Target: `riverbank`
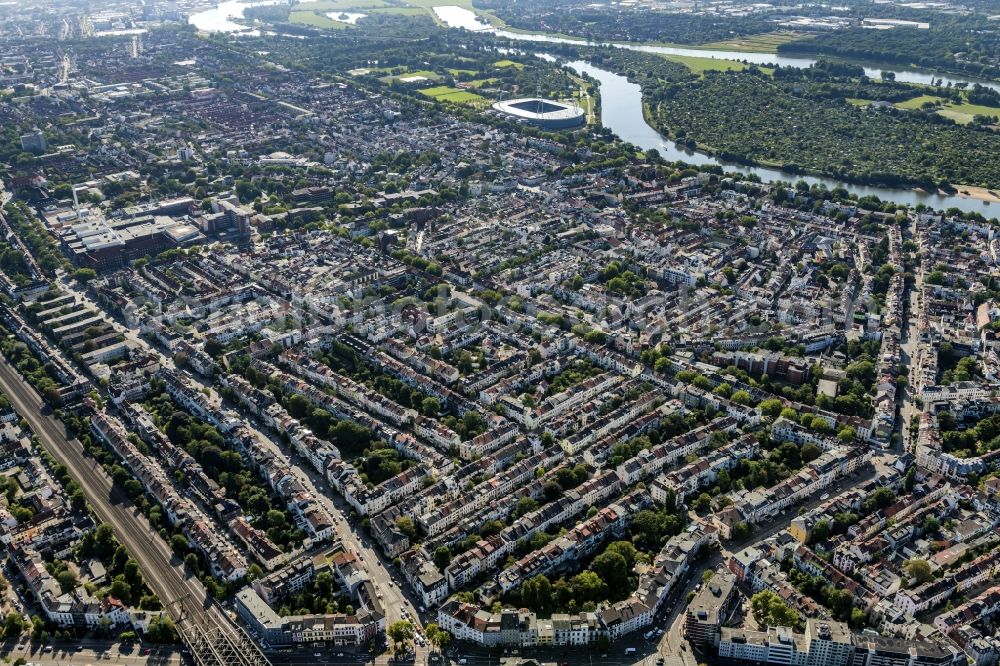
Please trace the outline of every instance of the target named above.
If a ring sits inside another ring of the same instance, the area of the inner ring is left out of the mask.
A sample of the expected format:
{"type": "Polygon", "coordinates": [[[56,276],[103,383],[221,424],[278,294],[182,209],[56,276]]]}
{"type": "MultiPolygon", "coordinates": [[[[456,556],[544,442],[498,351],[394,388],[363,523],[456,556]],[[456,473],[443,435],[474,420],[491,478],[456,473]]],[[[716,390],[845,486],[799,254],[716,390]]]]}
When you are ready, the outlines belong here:
{"type": "MultiPolygon", "coordinates": [[[[922,202],[942,209],[941,201],[951,198],[954,205],[954,198],[980,202],[984,207],[995,203],[1000,205],[1000,188],[994,189],[965,185],[955,185],[953,191],[934,190],[930,191],[917,187],[896,189],[895,192],[907,192],[925,199],[937,199],[933,203],[929,201],[922,202]]],[[[755,162],[723,159],[717,150],[706,144],[698,143],[696,147],[697,153],[689,153],[690,157],[706,155],[725,169],[741,171],[750,168],[778,170],[782,165],[763,161],[755,162]]],[[[642,104],[642,119],[661,136],[664,142],[669,142],[676,145],[678,150],[691,151],[689,149],[676,143],[676,138],[664,126],[657,122],[654,111],[644,98],[642,104]]],[[[799,181],[828,180],[831,176],[814,170],[804,170],[800,173],[783,173],[784,180],[793,183],[799,181]]],[[[886,187],[880,185],[853,181],[848,179],[841,183],[851,190],[859,187],[868,188],[886,187]]],[[[667,156],[694,164],[705,164],[701,159],[685,159],[684,155],[667,156]]],[[[885,200],[899,201],[899,197],[886,198],[883,193],[869,192],[885,200]]],[[[914,201],[908,201],[907,205],[914,205],[914,201]]],[[[978,211],[986,215],[987,210],[978,211]]]]}
{"type": "Polygon", "coordinates": [[[1000,188],[990,189],[975,186],[961,185],[955,185],[955,190],[954,195],[959,197],[981,201],[988,204],[993,203],[1000,203],[1000,188]]]}

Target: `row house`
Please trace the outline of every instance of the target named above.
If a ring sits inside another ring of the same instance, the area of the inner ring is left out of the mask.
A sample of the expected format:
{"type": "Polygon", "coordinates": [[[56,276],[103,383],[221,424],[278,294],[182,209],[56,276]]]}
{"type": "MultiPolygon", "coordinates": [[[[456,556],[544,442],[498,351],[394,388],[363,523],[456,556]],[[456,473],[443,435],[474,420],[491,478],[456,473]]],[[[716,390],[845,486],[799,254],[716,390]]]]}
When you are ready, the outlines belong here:
{"type": "Polygon", "coordinates": [[[826,452],[791,477],[764,491],[755,491],[744,492],[739,495],[735,504],[748,522],[757,523],[770,518],[784,510],[834,483],[837,479],[857,471],[872,458],[871,449],[845,448],[841,447],[826,452]]]}
{"type": "Polygon", "coordinates": [[[421,550],[411,550],[400,555],[400,563],[403,574],[413,590],[420,598],[425,608],[432,608],[447,598],[449,589],[447,580],[434,563],[425,557],[421,550]]]}
{"type": "Polygon", "coordinates": [[[673,495],[678,507],[682,506],[686,497],[695,493],[701,488],[709,485],[714,482],[719,472],[723,470],[730,471],[736,468],[741,460],[755,456],[759,448],[756,435],[751,433],[736,440],[681,468],[659,476],[650,484],[650,492],[653,500],[663,505],[673,495]]]}
{"type": "Polygon", "coordinates": [[[894,605],[902,610],[910,617],[914,617],[916,614],[938,606],[945,602],[950,598],[994,578],[1000,566],[1000,553],[994,551],[986,553],[953,571],[946,573],[944,577],[931,581],[910,590],[899,590],[894,599],[894,605]]]}
{"type": "Polygon", "coordinates": [[[589,424],[570,437],[564,439],[559,443],[568,455],[573,455],[609,433],[622,427],[651,409],[660,398],[659,391],[649,391],[633,401],[621,406],[604,416],[589,424]]]}
{"type": "Polygon", "coordinates": [[[647,477],[660,472],[665,468],[709,445],[713,432],[731,432],[737,429],[738,423],[734,417],[718,417],[710,423],[673,438],[650,449],[644,450],[634,457],[618,466],[615,470],[624,485],[631,485],[647,477]]]}
{"type": "Polygon", "coordinates": [[[517,588],[524,580],[564,568],[569,562],[576,562],[590,554],[604,541],[622,533],[636,513],[651,504],[651,498],[644,491],[635,491],[598,511],[593,517],[582,522],[566,533],[539,549],[528,554],[500,573],[496,579],[503,593],[517,588]]]}

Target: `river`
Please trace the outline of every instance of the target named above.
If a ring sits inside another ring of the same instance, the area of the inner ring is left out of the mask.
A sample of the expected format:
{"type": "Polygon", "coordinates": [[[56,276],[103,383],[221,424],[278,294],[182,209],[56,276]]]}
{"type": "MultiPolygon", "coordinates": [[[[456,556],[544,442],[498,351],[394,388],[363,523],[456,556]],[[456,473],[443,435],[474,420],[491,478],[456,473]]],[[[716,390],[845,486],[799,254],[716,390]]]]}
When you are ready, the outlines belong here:
{"type": "MultiPolygon", "coordinates": [[[[808,176],[785,172],[775,168],[755,167],[723,161],[699,151],[692,151],[665,138],[645,121],[640,86],[622,76],[583,61],[574,61],[565,65],[578,73],[586,74],[598,81],[601,94],[601,123],[624,140],[644,150],[655,149],[667,160],[679,160],[696,165],[721,165],[729,170],[755,174],[765,181],[781,180],[795,182],[802,179],[810,184],[823,184],[829,189],[840,187],[860,197],[872,195],[884,200],[914,206],[919,203],[939,209],[954,207],[967,212],[978,212],[988,217],[995,217],[997,213],[988,202],[963,196],[921,192],[912,189],[871,186],[849,183],[832,178],[808,176]]],[[[610,43],[610,46],[663,54],[695,56],[805,68],[815,63],[813,59],[778,56],[774,54],[610,43]]],[[[435,14],[449,26],[481,32],[488,31],[505,38],[536,43],[556,43],[581,44],[580,41],[540,34],[511,32],[492,28],[470,10],[456,6],[434,7],[435,14]]],[[[892,70],[898,82],[929,83],[932,78],[955,82],[975,82],[970,79],[955,78],[910,70],[892,70]]],[[[879,77],[882,70],[874,67],[864,67],[868,76],[879,77]]],[[[1000,90],[999,85],[985,81],[978,82],[1000,90]]]]}
{"type": "Polygon", "coordinates": [[[252,30],[247,26],[232,20],[243,18],[245,9],[257,6],[278,4],[279,0],[258,0],[248,3],[244,3],[237,0],[226,0],[213,8],[192,14],[187,21],[199,30],[206,32],[249,33],[255,36],[260,35],[259,31],[252,30]]]}
{"type": "MultiPolygon", "coordinates": [[[[681,147],[663,137],[644,120],[640,87],[624,77],[582,61],[566,65],[577,72],[587,74],[599,82],[601,94],[601,122],[623,139],[644,150],[657,149],[667,160],[680,160],[697,165],[720,164],[733,171],[755,174],[765,181],[785,180],[794,182],[802,179],[811,184],[822,184],[830,189],[841,187],[858,196],[874,195],[884,200],[913,206],[919,203],[938,209],[954,207],[967,212],[978,212],[989,217],[998,215],[988,202],[958,195],[930,194],[913,190],[851,184],[831,178],[805,176],[765,167],[754,167],[722,161],[706,154],[681,147]]],[[[807,68],[814,63],[815,59],[781,56],[775,54],[613,43],[609,46],[670,55],[682,55],[744,61],[757,64],[776,64],[781,66],[807,68]]],[[[463,7],[447,5],[432,8],[438,18],[448,26],[479,32],[489,32],[508,39],[536,43],[561,43],[581,45],[585,42],[550,35],[499,30],[482,21],[475,13],[463,7]]],[[[229,32],[247,35],[260,33],[231,20],[241,18],[245,9],[251,6],[275,4],[280,0],[253,0],[249,3],[227,0],[213,8],[191,15],[188,21],[200,30],[211,32],[229,32]]],[[[892,69],[897,81],[926,84],[935,79],[948,83],[980,83],[1000,91],[1000,84],[918,71],[892,69]]],[[[878,77],[883,70],[877,67],[864,67],[870,77],[878,77]]],[[[535,54],[550,59],[546,54],[535,54]]]]}

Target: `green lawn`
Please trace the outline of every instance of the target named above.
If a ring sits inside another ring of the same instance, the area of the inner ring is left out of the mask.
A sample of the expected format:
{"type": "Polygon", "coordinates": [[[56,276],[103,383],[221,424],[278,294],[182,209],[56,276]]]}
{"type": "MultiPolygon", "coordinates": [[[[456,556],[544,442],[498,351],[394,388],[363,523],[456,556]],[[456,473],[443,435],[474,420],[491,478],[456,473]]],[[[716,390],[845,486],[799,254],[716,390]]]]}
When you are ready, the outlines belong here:
{"type": "Polygon", "coordinates": [[[905,101],[894,104],[897,108],[913,110],[921,108],[924,103],[929,102],[935,102],[944,101],[944,98],[931,95],[921,95],[905,101]]]}
{"type": "Polygon", "coordinates": [[[849,104],[860,107],[864,107],[870,105],[873,100],[857,98],[846,98],[846,100],[849,104]]]}
{"type": "Polygon", "coordinates": [[[432,10],[434,6],[451,5],[462,7],[471,10],[473,9],[472,0],[403,0],[404,4],[408,5],[412,7],[417,7],[432,10]]]}
{"type": "Polygon", "coordinates": [[[326,12],[333,11],[362,10],[383,7],[387,6],[385,0],[316,0],[314,1],[301,3],[296,6],[296,11],[315,11],[326,12]]]}
{"type": "Polygon", "coordinates": [[[463,104],[469,104],[478,105],[486,102],[485,98],[465,90],[444,86],[439,86],[419,90],[420,93],[435,100],[463,104]]]}
{"type": "Polygon", "coordinates": [[[391,75],[380,79],[384,82],[390,82],[395,80],[405,83],[425,83],[422,81],[410,81],[404,80],[413,77],[422,77],[431,82],[440,80],[441,77],[437,74],[428,70],[415,70],[396,75],[391,75]]]}
{"type": "Polygon", "coordinates": [[[967,101],[961,104],[950,104],[937,112],[941,115],[950,118],[961,124],[967,124],[972,122],[975,115],[1000,116],[1000,108],[968,103],[967,101]]]}
{"type": "MultiPolygon", "coordinates": [[[[752,66],[742,62],[705,57],[676,55],[666,55],[665,58],[684,65],[693,72],[700,75],[707,71],[742,71],[752,66]]],[[[767,68],[761,67],[761,71],[769,72],[774,71],[767,68]]]]}
{"type": "Polygon", "coordinates": [[[945,98],[933,95],[921,95],[894,105],[898,108],[910,110],[919,110],[925,102],[945,102],[937,111],[939,115],[949,118],[960,124],[967,124],[972,122],[975,115],[1000,116],[1000,108],[963,102],[956,104],[945,98]]]}
{"type": "Polygon", "coordinates": [[[520,70],[524,69],[524,65],[508,59],[495,61],[494,66],[498,68],[503,68],[514,67],[520,70]]]}
{"type": "Polygon", "coordinates": [[[391,14],[399,16],[426,16],[429,10],[416,7],[381,7],[370,10],[372,14],[376,13],[391,14]]]}
{"type": "Polygon", "coordinates": [[[294,24],[307,25],[313,27],[327,29],[344,29],[350,27],[346,23],[335,21],[321,14],[317,14],[312,11],[304,11],[299,10],[290,12],[289,21],[294,24]]]}
{"type": "Polygon", "coordinates": [[[778,45],[805,38],[804,33],[788,32],[775,32],[702,44],[698,48],[718,50],[736,50],[761,53],[776,53],[778,45]]]}
{"type": "Polygon", "coordinates": [[[492,78],[487,78],[485,79],[477,79],[466,82],[464,84],[470,88],[478,88],[496,83],[500,79],[492,78]]]}

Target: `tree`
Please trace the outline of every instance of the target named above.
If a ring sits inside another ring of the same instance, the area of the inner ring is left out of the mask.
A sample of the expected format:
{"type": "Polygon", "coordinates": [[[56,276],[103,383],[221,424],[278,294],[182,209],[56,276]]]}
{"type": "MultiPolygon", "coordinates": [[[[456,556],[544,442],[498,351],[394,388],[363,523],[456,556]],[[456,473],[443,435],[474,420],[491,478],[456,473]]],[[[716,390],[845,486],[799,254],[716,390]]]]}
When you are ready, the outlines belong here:
{"type": "Polygon", "coordinates": [[[186,552],[188,547],[188,540],[183,534],[176,534],[172,535],[169,543],[172,550],[178,554],[186,552]]]}
{"type": "Polygon", "coordinates": [[[125,604],[130,604],[132,594],[131,587],[124,579],[119,578],[113,581],[109,592],[110,596],[114,597],[120,600],[125,604]]]}
{"type": "Polygon", "coordinates": [[[889,488],[885,487],[881,487],[873,491],[871,495],[864,501],[863,506],[865,513],[871,513],[877,510],[884,509],[893,504],[896,498],[895,493],[889,488]]]}
{"type": "Polygon", "coordinates": [[[392,641],[396,652],[406,651],[409,646],[409,641],[412,640],[415,634],[412,624],[405,620],[400,620],[389,625],[387,629],[387,634],[392,641]]]}
{"type": "Polygon", "coordinates": [[[334,580],[332,574],[326,570],[316,575],[314,582],[316,592],[320,597],[328,598],[332,595],[334,588],[334,580]]]}
{"type": "Polygon", "coordinates": [[[421,403],[420,412],[427,417],[433,417],[440,413],[441,409],[440,401],[434,397],[426,397],[421,403]]]}
{"type": "Polygon", "coordinates": [[[445,546],[440,546],[433,552],[433,559],[434,563],[438,568],[439,570],[443,571],[450,563],[452,555],[450,549],[445,546]]]}
{"type": "Polygon", "coordinates": [[[425,634],[431,645],[439,651],[446,649],[451,641],[451,634],[447,631],[441,628],[435,623],[429,623],[425,628],[425,634]]]}
{"type": "Polygon", "coordinates": [[[771,398],[761,402],[758,406],[762,414],[769,417],[774,418],[778,416],[783,408],[783,404],[778,398],[771,398]]]}
{"type": "Polygon", "coordinates": [[[73,272],[72,278],[82,283],[85,283],[96,278],[98,273],[92,268],[80,268],[73,272]]]}
{"type": "Polygon", "coordinates": [[[610,589],[618,593],[626,593],[630,590],[629,581],[629,574],[630,570],[624,557],[617,552],[606,550],[593,559],[590,567],[610,589]]]}
{"type": "Polygon", "coordinates": [[[815,443],[810,442],[803,445],[800,450],[800,456],[801,462],[805,464],[817,459],[822,453],[822,449],[815,443]]]}
{"type": "Polygon", "coordinates": [[[930,564],[927,560],[919,559],[909,559],[903,565],[903,570],[910,578],[914,579],[917,585],[923,584],[932,578],[932,572],[930,564]]]}
{"type": "Polygon", "coordinates": [[[198,557],[195,553],[189,553],[184,557],[184,562],[185,566],[190,572],[195,573],[199,572],[200,568],[200,561],[198,557]]]}
{"type": "Polygon", "coordinates": [[[585,570],[572,578],[570,582],[573,597],[579,602],[591,601],[596,602],[604,600],[607,596],[608,586],[594,571],[589,570],[585,570]]]}
{"type": "Polygon", "coordinates": [[[155,618],[150,622],[146,635],[147,640],[154,643],[175,643],[178,638],[173,622],[169,616],[165,615],[155,618]]]}
{"type": "Polygon", "coordinates": [[[411,518],[407,516],[399,516],[395,522],[396,527],[412,541],[417,535],[416,528],[411,518]]]}
{"type": "Polygon", "coordinates": [[[527,606],[540,612],[547,612],[553,608],[552,585],[548,578],[543,575],[538,575],[524,582],[521,588],[521,600],[527,606]]]}
{"type": "Polygon", "coordinates": [[[831,533],[832,527],[828,520],[818,520],[812,530],[810,537],[811,542],[816,543],[826,541],[829,537],[831,533]]]}
{"type": "Polygon", "coordinates": [[[294,394],[288,398],[286,407],[290,415],[296,418],[301,418],[307,413],[310,403],[308,398],[300,394],[294,394]]]}
{"type": "Polygon", "coordinates": [[[928,515],[925,519],[922,528],[925,534],[931,535],[937,533],[940,528],[940,522],[934,515],[928,515]]]}
{"type": "Polygon", "coordinates": [[[452,636],[449,631],[441,629],[440,628],[436,634],[436,639],[432,644],[436,646],[439,651],[446,650],[450,645],[452,640],[452,636]]]}
{"type": "Polygon", "coordinates": [[[60,590],[64,593],[69,592],[76,588],[77,584],[77,579],[75,574],[71,571],[67,569],[57,574],[56,579],[60,587],[60,590]]]}
{"type": "Polygon", "coordinates": [[[716,386],[713,392],[717,395],[725,398],[729,398],[732,394],[732,387],[729,383],[723,382],[716,386]]]}
{"type": "Polygon", "coordinates": [[[788,627],[794,627],[799,621],[798,613],[784,602],[777,594],[770,590],[764,590],[752,596],[750,603],[751,611],[758,625],[762,627],[768,626],[773,627],[779,626],[788,627]]]}
{"type": "Polygon", "coordinates": [[[538,506],[538,502],[530,497],[521,497],[515,506],[514,515],[519,518],[535,510],[538,506]]]}
{"type": "Polygon", "coordinates": [[[702,493],[692,502],[692,508],[699,514],[705,513],[711,509],[711,497],[706,493],[702,493]]]}
{"type": "Polygon", "coordinates": [[[606,552],[616,553],[622,556],[626,563],[626,569],[631,570],[635,565],[637,556],[637,552],[633,544],[628,541],[617,541],[607,545],[606,552]]]}
{"type": "Polygon", "coordinates": [[[752,530],[748,523],[742,520],[734,525],[731,531],[731,538],[735,541],[741,541],[747,539],[752,534],[752,530]]]}
{"type": "Polygon", "coordinates": [[[750,393],[744,390],[734,392],[731,398],[732,402],[742,405],[751,405],[753,401],[750,393]]]}
{"type": "Polygon", "coordinates": [[[281,511],[276,509],[269,509],[266,514],[266,518],[268,526],[271,527],[281,528],[285,526],[286,520],[285,514],[281,511]]]}

